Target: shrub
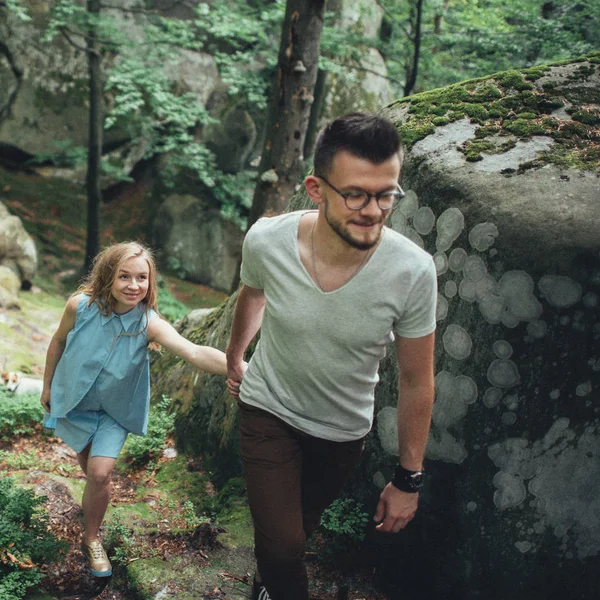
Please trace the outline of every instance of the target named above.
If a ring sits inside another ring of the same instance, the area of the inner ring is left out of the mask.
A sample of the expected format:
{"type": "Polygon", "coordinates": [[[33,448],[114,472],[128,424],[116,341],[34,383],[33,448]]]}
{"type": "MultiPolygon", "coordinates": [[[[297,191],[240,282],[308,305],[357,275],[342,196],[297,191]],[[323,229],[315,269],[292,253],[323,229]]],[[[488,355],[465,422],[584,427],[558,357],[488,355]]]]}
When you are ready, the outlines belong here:
{"type": "Polygon", "coordinates": [[[58,540],[48,532],[48,515],[42,508],[47,498],[36,496],[33,491],[18,486],[12,478],[0,476],[0,599],[5,600],[20,600],[26,597],[27,591],[38,583],[44,576],[39,570],[38,563],[54,561],[67,547],[66,543],[58,540]]]}
{"type": "Polygon", "coordinates": [[[0,393],[0,440],[4,441],[8,441],[19,435],[28,434],[32,433],[36,425],[40,423],[43,417],[44,411],[40,403],[40,396],[36,394],[17,395],[3,390],[0,393]]]}
{"type": "Polygon", "coordinates": [[[103,528],[104,532],[104,536],[103,541],[112,561],[117,564],[122,566],[126,566],[134,556],[136,545],[134,542],[134,533],[132,529],[125,524],[121,512],[115,511],[111,519],[106,522],[103,528]]]}
{"type": "Polygon", "coordinates": [[[369,515],[364,509],[363,505],[351,498],[338,498],[323,513],[320,523],[320,529],[325,545],[321,550],[322,556],[331,559],[338,557],[346,558],[348,554],[356,551],[365,538],[367,525],[369,521],[369,515]]]}
{"type": "Polygon", "coordinates": [[[171,399],[163,395],[160,401],[150,407],[148,430],[146,436],[141,436],[129,435],[124,448],[126,458],[132,462],[141,465],[145,464],[158,456],[166,445],[166,442],[173,433],[174,429],[175,414],[169,414],[168,410],[171,403],[171,399]]]}

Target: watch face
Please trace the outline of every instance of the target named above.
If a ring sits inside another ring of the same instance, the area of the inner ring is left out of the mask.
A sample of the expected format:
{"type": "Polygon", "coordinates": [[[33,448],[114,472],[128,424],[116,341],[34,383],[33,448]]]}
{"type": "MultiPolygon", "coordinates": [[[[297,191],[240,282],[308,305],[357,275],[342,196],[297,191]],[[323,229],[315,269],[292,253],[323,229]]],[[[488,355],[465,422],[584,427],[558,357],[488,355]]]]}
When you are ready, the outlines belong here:
{"type": "Polygon", "coordinates": [[[410,476],[410,480],[412,485],[416,487],[418,487],[422,486],[423,482],[423,474],[421,471],[410,476]]]}

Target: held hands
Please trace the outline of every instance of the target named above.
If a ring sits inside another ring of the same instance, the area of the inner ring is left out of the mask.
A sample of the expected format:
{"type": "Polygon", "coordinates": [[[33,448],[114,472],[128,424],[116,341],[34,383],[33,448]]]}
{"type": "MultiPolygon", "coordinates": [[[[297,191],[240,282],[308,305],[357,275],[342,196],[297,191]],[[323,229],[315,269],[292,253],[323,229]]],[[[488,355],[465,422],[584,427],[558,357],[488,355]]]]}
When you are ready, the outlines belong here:
{"type": "Polygon", "coordinates": [[[44,409],[46,412],[50,412],[50,391],[49,391],[45,389],[42,391],[41,398],[41,404],[44,409]]]}
{"type": "Polygon", "coordinates": [[[417,510],[419,493],[409,493],[398,490],[392,483],[388,483],[381,494],[374,517],[374,521],[379,523],[375,528],[380,531],[396,533],[405,527],[413,518],[417,510]]]}
{"type": "Polygon", "coordinates": [[[248,367],[248,363],[244,361],[235,362],[228,359],[227,364],[227,378],[226,383],[227,391],[233,396],[237,398],[239,397],[239,392],[242,379],[248,367]]]}

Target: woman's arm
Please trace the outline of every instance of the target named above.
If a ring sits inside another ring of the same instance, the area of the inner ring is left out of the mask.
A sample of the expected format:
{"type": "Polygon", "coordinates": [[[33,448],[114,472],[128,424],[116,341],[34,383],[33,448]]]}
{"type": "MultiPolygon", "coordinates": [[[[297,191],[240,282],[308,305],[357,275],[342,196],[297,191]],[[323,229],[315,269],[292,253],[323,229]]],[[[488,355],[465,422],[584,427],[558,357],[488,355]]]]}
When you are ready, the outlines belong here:
{"type": "Polygon", "coordinates": [[[59,326],[57,330],[52,337],[47,351],[43,382],[43,390],[41,396],[41,403],[46,411],[50,410],[51,397],[50,393],[52,381],[56,367],[64,351],[65,346],[68,333],[72,330],[75,324],[77,309],[81,295],[71,296],[66,305],[59,326]]]}
{"type": "Polygon", "coordinates": [[[207,346],[201,346],[193,343],[179,334],[171,324],[158,316],[154,316],[150,321],[148,328],[148,337],[149,341],[158,343],[189,363],[199,370],[205,371],[213,374],[226,375],[227,371],[226,358],[223,352],[215,348],[207,346]]]}

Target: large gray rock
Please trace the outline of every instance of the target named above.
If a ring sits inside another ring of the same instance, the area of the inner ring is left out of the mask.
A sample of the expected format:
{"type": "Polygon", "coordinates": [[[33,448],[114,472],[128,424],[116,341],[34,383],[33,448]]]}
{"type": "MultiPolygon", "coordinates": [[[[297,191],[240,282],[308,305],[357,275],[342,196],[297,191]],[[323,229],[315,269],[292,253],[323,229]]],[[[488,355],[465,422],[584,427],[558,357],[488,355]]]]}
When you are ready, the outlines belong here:
{"type": "Polygon", "coordinates": [[[245,167],[250,153],[254,148],[257,137],[257,128],[248,111],[241,105],[235,105],[223,110],[220,115],[217,110],[215,115],[219,122],[209,127],[204,137],[206,145],[215,155],[218,167],[226,173],[236,173],[242,171],[245,167]]]}
{"type": "MultiPolygon", "coordinates": [[[[86,147],[88,142],[88,66],[85,53],[77,50],[59,35],[50,44],[40,41],[48,22],[49,14],[49,3],[27,0],[23,4],[32,20],[27,22],[19,20],[12,12],[0,8],[0,121],[0,147],[7,146],[16,156],[60,153],[56,142],[69,141],[73,147],[81,146],[86,147]]],[[[192,93],[200,104],[205,104],[219,80],[216,63],[209,54],[183,50],[178,64],[165,66],[167,75],[180,93],[192,93]]],[[[125,168],[129,172],[146,151],[145,140],[130,140],[123,129],[116,126],[104,131],[105,148],[118,148],[113,153],[125,162],[125,168]]],[[[143,29],[147,24],[146,16],[138,11],[106,10],[104,14],[114,17],[121,34],[133,41],[144,39],[143,29]]],[[[50,174],[80,181],[82,176],[82,171],[58,170],[50,174]]],[[[118,4],[123,8],[139,4],[136,0],[126,0],[118,4]]],[[[110,66],[110,59],[106,56],[103,64],[105,68],[110,66]]],[[[75,41],[84,46],[83,40],[76,37],[75,41]]]]}
{"type": "Polygon", "coordinates": [[[162,249],[165,259],[185,274],[186,279],[205,284],[222,291],[229,292],[236,273],[238,262],[241,255],[242,233],[239,228],[221,217],[220,210],[191,195],[172,195],[160,206],[155,222],[155,242],[162,249]]]}
{"type": "Polygon", "coordinates": [[[20,286],[26,289],[30,288],[37,269],[38,259],[37,250],[33,239],[24,228],[20,218],[9,213],[4,204],[0,203],[0,264],[12,270],[19,280],[20,286]]]}
{"type": "MultiPolygon", "coordinates": [[[[429,571],[439,569],[440,577],[429,580],[430,597],[459,598],[555,598],[567,588],[569,599],[589,599],[598,588],[597,569],[600,551],[600,177],[597,148],[600,117],[600,69],[598,55],[588,61],[520,73],[512,72],[420,95],[387,108],[384,113],[400,126],[410,145],[401,180],[408,193],[393,217],[394,226],[434,255],[439,282],[436,366],[436,400],[427,452],[432,475],[410,553],[399,545],[382,560],[382,575],[392,590],[402,582],[402,574],[389,572],[401,553],[414,575],[424,575],[418,561],[427,556],[429,571]]],[[[386,365],[378,395],[376,430],[382,454],[396,455],[395,374],[386,365]]],[[[371,474],[374,484],[382,486],[395,459],[388,468],[371,474]]]]}
{"type": "MultiPolygon", "coordinates": [[[[386,114],[396,121],[409,145],[402,182],[409,193],[391,219],[393,226],[434,254],[439,278],[435,409],[427,453],[429,478],[422,494],[418,518],[399,536],[369,536],[365,555],[389,598],[425,598],[451,600],[557,599],[586,600],[597,596],[600,551],[600,227],[597,133],[600,82],[597,56],[590,61],[528,72],[531,82],[515,71],[413,97],[388,108],[386,114]]],[[[179,361],[165,356],[153,367],[154,395],[169,394],[181,406],[176,433],[179,445],[202,455],[221,480],[240,472],[237,442],[237,404],[225,393],[223,378],[199,375],[179,361]]],[[[381,370],[374,431],[369,435],[361,468],[346,491],[372,508],[397,459],[396,404],[397,375],[391,348],[381,370]]],[[[226,348],[236,294],[189,335],[196,341],[226,348]]],[[[306,196],[299,192],[291,207],[308,207],[306,196]]]]}

